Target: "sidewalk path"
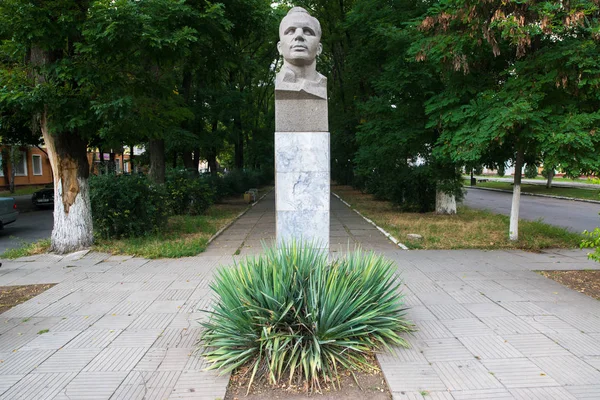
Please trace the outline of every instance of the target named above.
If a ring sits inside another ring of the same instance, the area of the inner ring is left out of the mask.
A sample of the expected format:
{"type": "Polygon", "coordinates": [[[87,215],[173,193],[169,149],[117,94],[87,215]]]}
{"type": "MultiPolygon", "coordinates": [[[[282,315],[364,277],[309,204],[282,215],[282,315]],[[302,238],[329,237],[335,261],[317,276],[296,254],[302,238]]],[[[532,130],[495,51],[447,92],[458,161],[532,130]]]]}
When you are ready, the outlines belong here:
{"type": "MultiPolygon", "coordinates": [[[[205,316],[197,310],[209,308],[211,298],[208,286],[216,266],[230,264],[234,254],[246,255],[259,252],[261,240],[272,240],[274,233],[274,197],[272,193],[234,224],[200,256],[176,260],[149,260],[96,253],[76,253],[66,257],[44,255],[3,262],[0,272],[0,286],[40,283],[58,283],[54,288],[0,315],[0,399],[212,399],[223,398],[229,377],[202,371],[206,366],[200,356],[193,353],[200,330],[197,320],[205,316]]],[[[331,241],[333,251],[339,252],[358,242],[395,260],[405,282],[404,292],[410,316],[420,330],[408,339],[413,347],[378,357],[395,399],[549,399],[600,398],[600,303],[536,274],[533,270],[598,268],[580,251],[551,251],[537,254],[514,251],[401,251],[361,218],[332,197],[331,241]]]]}

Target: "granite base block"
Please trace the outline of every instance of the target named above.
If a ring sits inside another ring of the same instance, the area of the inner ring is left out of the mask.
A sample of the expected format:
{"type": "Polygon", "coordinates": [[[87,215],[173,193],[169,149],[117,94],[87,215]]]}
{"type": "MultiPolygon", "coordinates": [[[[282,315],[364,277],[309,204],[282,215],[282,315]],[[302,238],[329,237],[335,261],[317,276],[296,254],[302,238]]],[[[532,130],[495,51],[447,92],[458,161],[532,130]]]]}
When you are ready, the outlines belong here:
{"type": "Polygon", "coordinates": [[[328,116],[327,101],[322,99],[276,99],[275,112],[275,130],[278,132],[328,132],[328,116]]]}

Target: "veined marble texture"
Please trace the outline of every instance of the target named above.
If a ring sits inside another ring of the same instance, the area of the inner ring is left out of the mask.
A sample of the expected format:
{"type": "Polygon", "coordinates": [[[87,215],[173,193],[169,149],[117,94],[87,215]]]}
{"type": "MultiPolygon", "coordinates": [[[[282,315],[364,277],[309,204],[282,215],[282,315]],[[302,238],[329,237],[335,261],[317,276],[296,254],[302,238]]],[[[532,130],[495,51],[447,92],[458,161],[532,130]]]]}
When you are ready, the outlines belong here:
{"type": "Polygon", "coordinates": [[[303,211],[307,210],[322,211],[330,210],[330,176],[329,171],[325,172],[276,172],[276,210],[287,211],[303,211]]]}
{"type": "Polygon", "coordinates": [[[275,167],[277,172],[325,172],[330,170],[330,136],[329,132],[275,132],[275,167]]]}
{"type": "Polygon", "coordinates": [[[296,240],[314,244],[318,247],[328,249],[329,247],[329,210],[323,211],[314,211],[310,210],[300,211],[283,211],[277,210],[276,218],[277,236],[277,243],[281,245],[296,240]]]}

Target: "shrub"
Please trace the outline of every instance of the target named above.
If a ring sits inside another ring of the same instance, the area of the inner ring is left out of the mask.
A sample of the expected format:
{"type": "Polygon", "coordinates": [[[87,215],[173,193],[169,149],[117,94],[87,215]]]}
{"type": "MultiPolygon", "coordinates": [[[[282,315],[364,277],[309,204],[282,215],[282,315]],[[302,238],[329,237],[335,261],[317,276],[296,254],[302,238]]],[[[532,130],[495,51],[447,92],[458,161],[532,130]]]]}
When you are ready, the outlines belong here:
{"type": "Polygon", "coordinates": [[[146,177],[134,175],[130,176],[106,174],[108,175],[92,176],[90,180],[90,197],[94,227],[97,234],[104,238],[114,238],[140,236],[156,231],[166,224],[168,214],[166,200],[163,188],[152,184],[146,177]]]}
{"type": "Polygon", "coordinates": [[[368,365],[368,354],[391,345],[408,346],[399,333],[411,331],[413,326],[403,319],[405,311],[393,263],[371,253],[356,252],[343,259],[329,263],[327,253],[294,243],[288,247],[266,249],[265,254],[257,258],[249,258],[232,267],[219,270],[211,287],[217,298],[210,320],[201,324],[206,328],[202,336],[203,346],[210,348],[203,354],[211,364],[210,369],[221,369],[225,373],[248,363],[252,372],[248,391],[255,378],[264,376],[271,384],[275,384],[288,375],[290,383],[295,378],[304,378],[313,390],[318,388],[320,378],[326,378],[335,383],[339,367],[365,369],[368,365]]]}
{"type": "Polygon", "coordinates": [[[174,215],[196,215],[204,213],[214,201],[215,191],[206,179],[195,174],[184,170],[173,170],[167,171],[165,186],[169,207],[174,215]]]}
{"type": "Polygon", "coordinates": [[[524,175],[525,177],[529,179],[533,179],[537,177],[538,175],[538,169],[537,165],[533,164],[527,164],[525,168],[524,175]]]}
{"type": "Polygon", "coordinates": [[[580,247],[583,248],[589,248],[593,249],[593,252],[588,254],[588,258],[596,261],[600,263],[600,228],[596,228],[591,232],[587,231],[587,230],[583,232],[586,238],[582,241],[580,247]]]}
{"type": "Polygon", "coordinates": [[[499,165],[498,163],[497,172],[498,176],[503,177],[505,176],[506,170],[505,163],[500,163],[499,165]]]}

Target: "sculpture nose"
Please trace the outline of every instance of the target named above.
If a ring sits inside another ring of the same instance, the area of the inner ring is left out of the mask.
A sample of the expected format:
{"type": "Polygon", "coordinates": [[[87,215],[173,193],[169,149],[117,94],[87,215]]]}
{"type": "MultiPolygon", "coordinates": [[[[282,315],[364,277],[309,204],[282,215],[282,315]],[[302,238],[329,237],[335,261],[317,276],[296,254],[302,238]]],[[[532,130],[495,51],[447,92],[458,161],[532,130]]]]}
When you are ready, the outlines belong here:
{"type": "Polygon", "coordinates": [[[304,35],[304,33],[303,29],[299,28],[295,30],[295,35],[294,39],[297,40],[305,41],[304,35]]]}

